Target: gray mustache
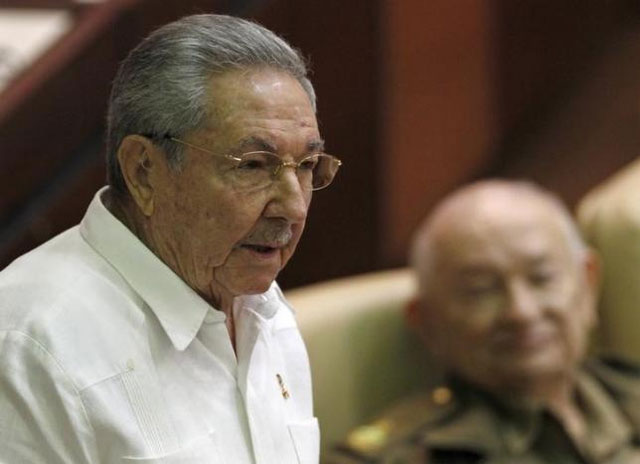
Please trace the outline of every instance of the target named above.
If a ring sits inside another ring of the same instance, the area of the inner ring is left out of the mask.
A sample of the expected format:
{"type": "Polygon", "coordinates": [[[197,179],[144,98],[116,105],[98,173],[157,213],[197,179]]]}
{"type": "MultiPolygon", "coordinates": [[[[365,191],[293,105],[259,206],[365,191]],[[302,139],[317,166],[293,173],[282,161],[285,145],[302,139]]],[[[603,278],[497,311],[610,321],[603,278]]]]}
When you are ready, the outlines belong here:
{"type": "Polygon", "coordinates": [[[290,225],[285,221],[278,220],[273,222],[265,222],[258,226],[244,241],[246,243],[268,243],[274,245],[281,246],[286,244],[291,240],[293,233],[290,225]]]}

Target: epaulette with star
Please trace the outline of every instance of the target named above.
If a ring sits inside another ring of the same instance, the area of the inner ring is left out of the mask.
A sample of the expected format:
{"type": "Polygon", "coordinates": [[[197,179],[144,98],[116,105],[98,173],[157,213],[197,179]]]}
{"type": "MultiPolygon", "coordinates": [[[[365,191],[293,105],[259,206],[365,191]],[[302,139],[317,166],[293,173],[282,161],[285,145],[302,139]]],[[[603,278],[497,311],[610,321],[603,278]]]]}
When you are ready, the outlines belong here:
{"type": "Polygon", "coordinates": [[[420,443],[421,432],[424,428],[441,421],[453,412],[457,408],[455,399],[451,390],[444,386],[439,386],[427,393],[423,393],[406,399],[390,408],[371,422],[357,427],[350,432],[343,443],[337,447],[336,452],[325,462],[332,464],[370,463],[374,464],[423,464],[427,462],[425,452],[420,443]]]}

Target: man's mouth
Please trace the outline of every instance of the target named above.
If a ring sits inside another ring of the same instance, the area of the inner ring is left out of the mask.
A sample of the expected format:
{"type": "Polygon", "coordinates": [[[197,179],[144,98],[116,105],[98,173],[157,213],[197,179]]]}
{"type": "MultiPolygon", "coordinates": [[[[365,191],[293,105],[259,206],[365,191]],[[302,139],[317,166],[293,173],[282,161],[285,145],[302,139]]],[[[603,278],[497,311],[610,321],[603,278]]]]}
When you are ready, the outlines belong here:
{"type": "Polygon", "coordinates": [[[273,253],[277,248],[272,246],[265,245],[249,244],[244,244],[240,247],[248,249],[255,252],[266,255],[273,253]]]}
{"type": "Polygon", "coordinates": [[[533,327],[516,331],[508,331],[500,333],[495,339],[498,343],[501,349],[506,349],[510,351],[525,351],[538,350],[552,342],[554,338],[554,331],[549,327],[543,325],[541,326],[533,327]]]}
{"type": "Polygon", "coordinates": [[[293,237],[293,232],[290,226],[273,227],[268,228],[264,225],[261,229],[257,229],[247,236],[239,243],[239,247],[247,250],[261,257],[270,257],[282,250],[288,247],[293,237]]]}

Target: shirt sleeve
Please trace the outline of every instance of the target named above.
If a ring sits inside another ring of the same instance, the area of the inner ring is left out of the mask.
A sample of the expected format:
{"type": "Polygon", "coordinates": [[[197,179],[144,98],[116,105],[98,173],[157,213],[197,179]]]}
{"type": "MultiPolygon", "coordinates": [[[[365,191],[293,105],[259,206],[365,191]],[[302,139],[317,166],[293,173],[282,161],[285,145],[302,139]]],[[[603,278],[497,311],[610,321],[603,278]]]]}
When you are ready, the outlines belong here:
{"type": "Polygon", "coordinates": [[[79,393],[61,365],[41,344],[26,334],[18,331],[0,331],[0,463],[63,464],[97,463],[95,456],[95,437],[79,393]]]}

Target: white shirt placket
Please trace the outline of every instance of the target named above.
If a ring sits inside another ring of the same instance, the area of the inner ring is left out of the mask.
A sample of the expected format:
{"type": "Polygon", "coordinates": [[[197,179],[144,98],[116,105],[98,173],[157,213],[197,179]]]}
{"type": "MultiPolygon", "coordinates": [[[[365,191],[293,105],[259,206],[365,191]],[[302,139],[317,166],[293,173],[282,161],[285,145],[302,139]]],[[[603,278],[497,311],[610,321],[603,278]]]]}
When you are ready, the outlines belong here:
{"type": "MultiPolygon", "coordinates": [[[[249,420],[246,413],[246,406],[245,395],[238,382],[240,367],[229,336],[225,321],[216,310],[211,310],[207,314],[197,337],[213,358],[226,369],[236,385],[235,392],[236,409],[239,413],[237,418],[240,422],[236,428],[242,429],[242,436],[228,436],[229,429],[218,429],[220,440],[227,445],[232,441],[244,442],[245,446],[234,447],[236,452],[248,449],[250,454],[241,456],[237,455],[226,457],[240,462],[255,463],[249,420]]],[[[216,389],[214,384],[211,389],[216,389]]],[[[213,390],[212,395],[217,394],[213,390]]]]}
{"type": "Polygon", "coordinates": [[[263,318],[249,307],[243,307],[237,312],[236,325],[237,348],[239,364],[238,371],[238,381],[240,389],[243,393],[256,461],[259,464],[280,464],[297,462],[292,443],[287,431],[283,398],[277,376],[282,369],[282,360],[272,338],[271,330],[272,320],[263,318]]]}

